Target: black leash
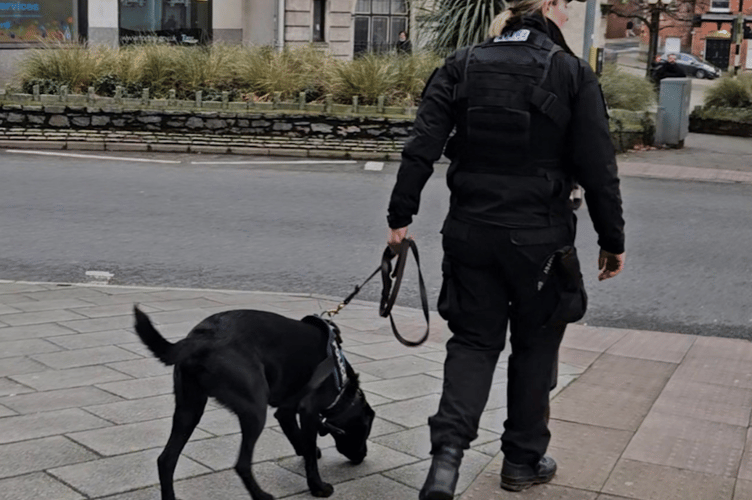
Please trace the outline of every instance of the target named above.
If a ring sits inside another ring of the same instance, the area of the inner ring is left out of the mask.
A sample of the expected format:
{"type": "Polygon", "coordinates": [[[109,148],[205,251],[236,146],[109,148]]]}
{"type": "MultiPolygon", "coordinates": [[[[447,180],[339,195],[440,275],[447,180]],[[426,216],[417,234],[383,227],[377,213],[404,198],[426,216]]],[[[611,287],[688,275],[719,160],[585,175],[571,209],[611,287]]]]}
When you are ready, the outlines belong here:
{"type": "Polygon", "coordinates": [[[418,250],[414,240],[405,238],[395,254],[388,246],[384,251],[380,265],[360,286],[356,286],[353,292],[349,295],[334,309],[324,312],[331,318],[342,310],[376,274],[381,273],[383,288],[379,311],[380,317],[389,317],[393,333],[399,342],[408,347],[414,347],[419,346],[427,340],[430,327],[428,301],[425,285],[420,266],[418,250]],[[412,341],[405,338],[398,331],[394,320],[391,311],[396,301],[408,256],[411,251],[418,269],[419,287],[422,308],[426,322],[426,331],[418,341],[412,341]],[[396,265],[392,269],[392,258],[397,257],[396,265]]]}

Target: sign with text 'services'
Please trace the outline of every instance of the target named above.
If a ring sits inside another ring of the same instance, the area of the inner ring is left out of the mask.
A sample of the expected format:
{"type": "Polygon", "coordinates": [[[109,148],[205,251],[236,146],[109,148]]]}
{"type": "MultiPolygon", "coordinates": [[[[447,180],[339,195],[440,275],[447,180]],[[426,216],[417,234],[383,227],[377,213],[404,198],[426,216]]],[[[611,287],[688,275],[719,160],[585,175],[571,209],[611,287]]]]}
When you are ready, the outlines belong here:
{"type": "Polygon", "coordinates": [[[0,43],[20,43],[53,41],[70,41],[74,39],[76,29],[73,14],[73,0],[38,0],[34,1],[20,1],[8,2],[0,1],[0,43]]]}

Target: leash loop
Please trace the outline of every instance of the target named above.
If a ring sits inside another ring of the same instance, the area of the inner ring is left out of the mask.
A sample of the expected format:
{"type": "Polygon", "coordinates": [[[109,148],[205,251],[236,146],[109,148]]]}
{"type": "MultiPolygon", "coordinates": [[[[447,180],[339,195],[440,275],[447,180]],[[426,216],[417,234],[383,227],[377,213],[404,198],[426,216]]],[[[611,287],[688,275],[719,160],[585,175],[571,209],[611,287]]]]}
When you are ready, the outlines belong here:
{"type": "Polygon", "coordinates": [[[323,312],[331,319],[345,307],[376,274],[381,273],[382,283],[382,293],[379,310],[379,316],[389,318],[393,333],[399,342],[408,347],[416,347],[424,343],[428,338],[430,327],[428,302],[426,288],[422,274],[417,246],[414,240],[406,238],[401,242],[396,254],[387,246],[383,253],[380,265],[360,286],[356,286],[353,292],[334,308],[323,312]],[[419,287],[422,308],[426,324],[426,329],[422,337],[416,341],[409,340],[400,335],[391,312],[397,297],[410,251],[414,258],[418,269],[419,287]],[[392,268],[392,260],[397,257],[396,264],[392,268]]]}
{"type": "Polygon", "coordinates": [[[414,240],[406,238],[402,241],[396,254],[388,247],[384,251],[380,268],[383,286],[379,314],[383,317],[389,317],[393,333],[399,342],[406,346],[411,347],[419,346],[427,340],[430,328],[429,311],[426,289],[420,266],[420,261],[417,246],[414,240]],[[415,259],[418,272],[420,297],[423,312],[426,323],[426,329],[422,337],[416,341],[405,339],[398,330],[391,312],[396,300],[402,280],[407,259],[410,251],[415,259]],[[393,270],[391,262],[396,255],[397,260],[393,270]]]}

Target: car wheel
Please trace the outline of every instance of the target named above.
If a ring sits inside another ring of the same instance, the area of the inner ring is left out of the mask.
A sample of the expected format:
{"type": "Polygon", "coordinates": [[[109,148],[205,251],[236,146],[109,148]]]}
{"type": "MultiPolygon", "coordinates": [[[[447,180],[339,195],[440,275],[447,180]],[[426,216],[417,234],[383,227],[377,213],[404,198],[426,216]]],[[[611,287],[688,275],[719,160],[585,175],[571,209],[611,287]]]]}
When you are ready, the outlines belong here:
{"type": "Polygon", "coordinates": [[[699,79],[701,79],[705,78],[706,74],[704,70],[702,69],[698,69],[695,73],[695,77],[699,79]]]}

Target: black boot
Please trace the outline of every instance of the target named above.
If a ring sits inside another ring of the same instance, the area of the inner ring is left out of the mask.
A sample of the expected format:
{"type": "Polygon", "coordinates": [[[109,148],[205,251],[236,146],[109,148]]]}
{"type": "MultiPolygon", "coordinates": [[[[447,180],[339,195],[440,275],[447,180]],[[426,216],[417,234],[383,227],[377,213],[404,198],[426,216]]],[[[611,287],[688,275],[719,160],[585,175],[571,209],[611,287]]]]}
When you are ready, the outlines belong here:
{"type": "Polygon", "coordinates": [[[552,480],[556,472],[557,468],[556,462],[549,456],[545,456],[534,466],[513,464],[504,459],[501,474],[501,488],[510,491],[521,491],[529,488],[534,485],[546,483],[552,480]]]}
{"type": "Polygon", "coordinates": [[[424,485],[419,494],[419,500],[451,500],[453,499],[459,475],[459,469],[463,453],[462,449],[446,446],[442,446],[433,456],[432,462],[424,485]]]}

